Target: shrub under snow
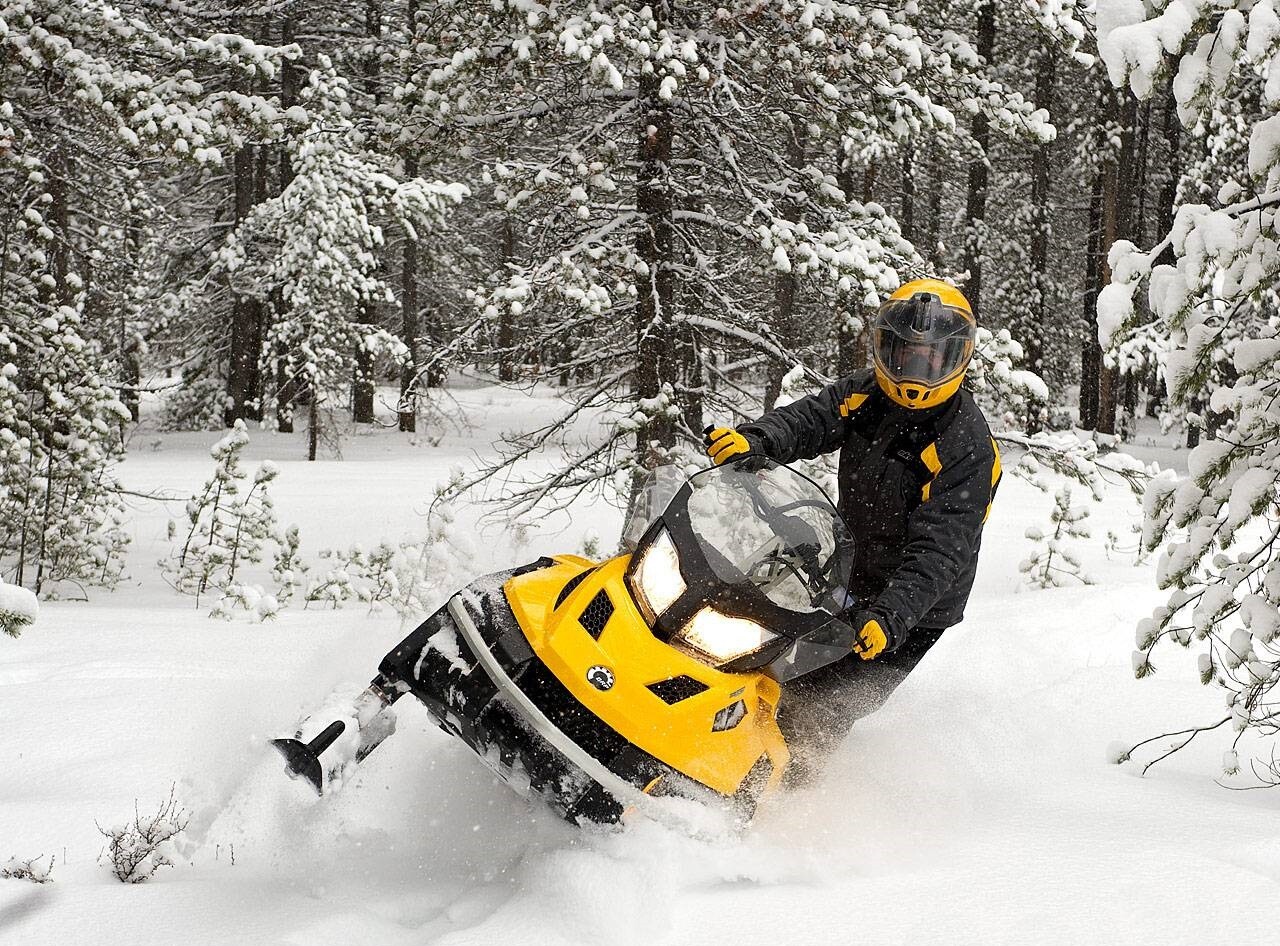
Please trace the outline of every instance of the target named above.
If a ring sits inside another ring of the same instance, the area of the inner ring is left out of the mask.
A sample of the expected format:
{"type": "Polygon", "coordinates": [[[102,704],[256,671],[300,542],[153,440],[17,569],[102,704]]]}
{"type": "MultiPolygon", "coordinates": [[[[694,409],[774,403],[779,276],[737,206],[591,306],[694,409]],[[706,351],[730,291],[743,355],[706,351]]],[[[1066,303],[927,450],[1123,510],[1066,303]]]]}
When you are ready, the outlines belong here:
{"type": "Polygon", "coordinates": [[[136,884],[150,879],[160,867],[173,866],[174,840],[189,824],[189,815],[176,800],[172,788],[168,798],[163,801],[154,815],[142,816],[136,806],[132,820],[104,827],[99,824],[99,830],[107,839],[106,852],[113,875],[122,882],[136,884]]]}
{"type": "Polygon", "coordinates": [[[38,884],[48,883],[52,881],[51,874],[55,858],[50,854],[47,865],[39,863],[44,859],[44,854],[35,858],[23,860],[16,857],[10,857],[8,861],[0,866],[0,879],[8,879],[25,880],[38,884]]]}
{"type": "Polygon", "coordinates": [[[35,622],[38,614],[38,603],[35,595],[27,589],[0,582],[0,631],[12,637],[18,637],[24,627],[35,622]]]}

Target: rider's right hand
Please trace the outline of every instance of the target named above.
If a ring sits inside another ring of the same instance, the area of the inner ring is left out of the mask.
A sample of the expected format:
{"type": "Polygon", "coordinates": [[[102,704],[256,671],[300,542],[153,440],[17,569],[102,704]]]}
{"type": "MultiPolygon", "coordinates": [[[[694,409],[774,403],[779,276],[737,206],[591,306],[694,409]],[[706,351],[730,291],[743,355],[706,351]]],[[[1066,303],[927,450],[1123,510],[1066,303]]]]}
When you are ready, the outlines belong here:
{"type": "Polygon", "coordinates": [[[720,465],[732,457],[748,454],[752,451],[752,443],[742,434],[731,427],[708,427],[704,432],[704,441],[708,454],[716,465],[720,465]]]}

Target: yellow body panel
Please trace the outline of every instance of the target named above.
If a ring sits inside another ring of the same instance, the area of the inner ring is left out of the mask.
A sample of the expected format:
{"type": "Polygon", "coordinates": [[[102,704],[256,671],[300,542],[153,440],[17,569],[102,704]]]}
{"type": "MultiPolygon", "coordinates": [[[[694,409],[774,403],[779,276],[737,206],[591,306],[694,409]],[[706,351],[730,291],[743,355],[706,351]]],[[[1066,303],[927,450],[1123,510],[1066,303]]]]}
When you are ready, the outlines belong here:
{"type": "Polygon", "coordinates": [[[557,556],[555,566],[513,577],[503,585],[507,600],[533,651],[582,705],[636,746],[685,775],[726,796],[736,791],[761,755],[767,755],[774,766],[768,787],[776,787],[790,756],[775,718],[780,691],[776,682],[760,673],[733,674],[721,672],[656,639],[631,597],[623,578],[631,556],[623,556],[603,562],[569,594],[557,610],[553,604],[569,579],[587,568],[577,556],[557,556]],[[614,608],[598,642],[578,623],[578,616],[602,587],[606,587],[614,608]],[[709,689],[669,706],[646,685],[684,674],[706,684],[709,689]],[[740,698],[748,711],[739,725],[725,732],[712,732],[714,715],[740,698]],[[587,671],[598,664],[611,669],[616,681],[609,690],[601,691],[587,681],[587,671]]]}

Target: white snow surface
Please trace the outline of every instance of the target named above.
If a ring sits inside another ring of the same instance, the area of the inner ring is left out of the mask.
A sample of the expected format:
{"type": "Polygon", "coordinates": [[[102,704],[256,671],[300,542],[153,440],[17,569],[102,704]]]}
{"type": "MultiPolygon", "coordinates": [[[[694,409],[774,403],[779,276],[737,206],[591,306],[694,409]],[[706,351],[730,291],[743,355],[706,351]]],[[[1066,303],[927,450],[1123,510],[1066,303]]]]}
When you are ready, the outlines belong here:
{"type": "MultiPolygon", "coordinates": [[[[156,578],[168,514],[155,503],[136,500],[131,581],[114,594],[43,605],[39,633],[0,642],[0,717],[5,720],[0,775],[0,860],[53,855],[52,884],[0,880],[0,942],[7,944],[432,944],[1045,944],[1206,944],[1271,941],[1280,868],[1276,794],[1227,792],[1212,781],[1228,745],[1208,739],[1145,776],[1107,763],[1108,747],[1217,718],[1221,698],[1197,684],[1192,660],[1157,650],[1158,676],[1135,682],[1129,668],[1135,623],[1160,602],[1151,566],[1106,556],[1101,537],[1079,547],[1097,586],[1034,591],[1023,586],[1016,563],[1030,551],[1023,531],[1046,516],[1052,499],[1006,476],[986,531],[981,567],[966,621],[947,634],[883,710],[856,726],[814,785],[770,801],[745,833],[685,834],[646,820],[613,830],[573,828],[499,783],[466,748],[434,728],[410,698],[398,703],[399,728],[334,795],[318,800],[286,778],[266,739],[292,734],[298,719],[340,689],[364,686],[384,653],[411,628],[388,612],[285,609],[271,624],[212,621],[156,578]],[[122,886],[98,860],[104,842],[95,826],[154,811],[171,787],[193,817],[176,865],[142,886],[122,886]]],[[[489,452],[493,432],[547,417],[555,401],[480,388],[455,392],[471,427],[447,427],[438,446],[381,429],[347,439],[343,462],[302,463],[303,439],[251,431],[248,460],[272,459],[282,470],[272,488],[282,523],[297,522],[305,549],[422,536],[422,512],[450,467],[489,452]]],[[[215,434],[138,434],[121,476],[133,490],[190,491],[207,477],[215,434]]],[[[587,528],[610,540],[620,528],[618,512],[601,502],[566,521],[547,516],[520,541],[493,525],[481,528],[482,567],[498,569],[554,550],[577,551],[587,528]]],[[[1122,535],[1137,518],[1137,507],[1116,493],[1093,516],[1122,535]]],[[[478,511],[459,508],[459,522],[474,529],[478,511]]]]}

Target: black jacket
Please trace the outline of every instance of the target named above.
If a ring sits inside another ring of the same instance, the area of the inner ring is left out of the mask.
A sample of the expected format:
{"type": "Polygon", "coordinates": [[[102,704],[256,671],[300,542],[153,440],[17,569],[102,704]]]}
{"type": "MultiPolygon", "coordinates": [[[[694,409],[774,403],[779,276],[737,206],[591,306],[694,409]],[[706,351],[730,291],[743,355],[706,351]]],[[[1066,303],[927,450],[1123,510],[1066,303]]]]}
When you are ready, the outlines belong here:
{"type": "Polygon", "coordinates": [[[857,541],[849,590],[890,634],[891,647],[900,647],[914,627],[945,628],[961,621],[976,570],[981,534],[1000,476],[1000,456],[983,415],[968,392],[962,390],[937,409],[903,409],[881,391],[871,370],[863,370],[738,428],[756,448],[779,462],[808,459],[839,448],[839,509],[857,541]]]}

